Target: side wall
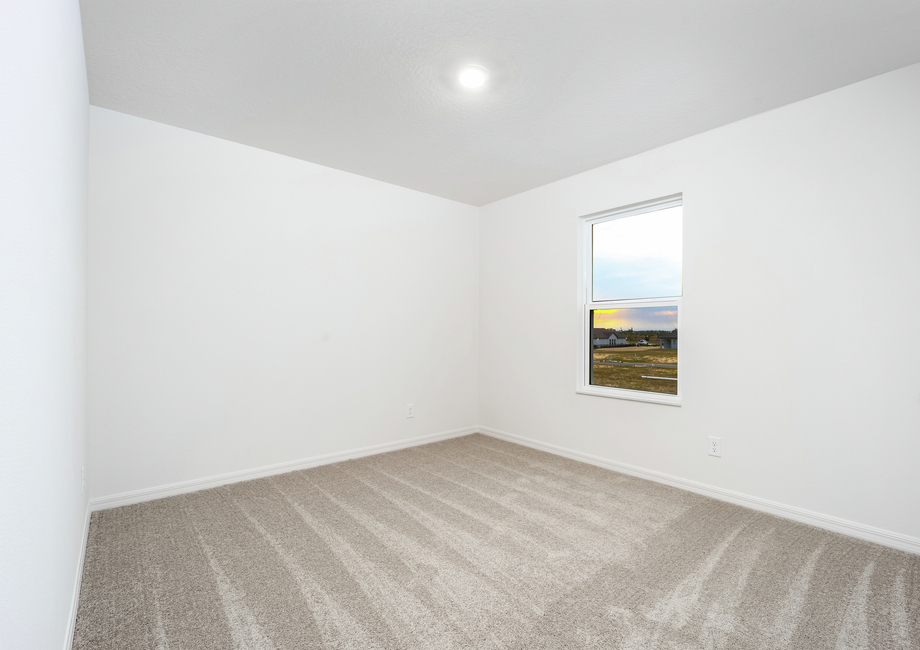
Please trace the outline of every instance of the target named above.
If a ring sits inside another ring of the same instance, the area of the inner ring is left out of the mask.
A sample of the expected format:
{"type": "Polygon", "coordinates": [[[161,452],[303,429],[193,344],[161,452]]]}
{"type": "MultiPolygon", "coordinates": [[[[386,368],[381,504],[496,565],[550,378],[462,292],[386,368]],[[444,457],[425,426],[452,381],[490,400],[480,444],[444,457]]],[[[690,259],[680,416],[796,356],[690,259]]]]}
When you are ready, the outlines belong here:
{"type": "Polygon", "coordinates": [[[60,649],[67,637],[87,506],[80,490],[84,450],[86,157],[88,97],[79,8],[77,0],[31,0],[0,3],[0,496],[0,648],[60,649]]]}
{"type": "Polygon", "coordinates": [[[730,125],[491,204],[481,210],[480,423],[486,427],[590,455],[919,538],[920,378],[920,299],[920,65],[915,65],[730,125]],[[684,299],[680,342],[684,406],[674,407],[575,394],[577,313],[576,217],[678,192],[684,194],[684,299]],[[706,455],[707,435],[723,438],[723,458],[706,455]]]}
{"type": "Polygon", "coordinates": [[[478,213],[473,207],[185,130],[94,107],[91,111],[88,306],[89,374],[87,453],[90,496],[103,497],[473,426],[477,419],[478,213]],[[415,418],[405,418],[408,403],[415,405],[415,418]]]}

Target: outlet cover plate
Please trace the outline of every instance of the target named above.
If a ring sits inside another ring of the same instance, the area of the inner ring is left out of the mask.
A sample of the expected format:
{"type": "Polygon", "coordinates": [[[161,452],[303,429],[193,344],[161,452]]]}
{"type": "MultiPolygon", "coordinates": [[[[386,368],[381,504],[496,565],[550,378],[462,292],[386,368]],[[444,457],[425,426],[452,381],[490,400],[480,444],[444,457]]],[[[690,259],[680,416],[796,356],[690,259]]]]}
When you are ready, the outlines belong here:
{"type": "Polygon", "coordinates": [[[708,453],[710,456],[719,457],[721,458],[722,454],[721,449],[721,438],[709,436],[708,441],[708,453]]]}

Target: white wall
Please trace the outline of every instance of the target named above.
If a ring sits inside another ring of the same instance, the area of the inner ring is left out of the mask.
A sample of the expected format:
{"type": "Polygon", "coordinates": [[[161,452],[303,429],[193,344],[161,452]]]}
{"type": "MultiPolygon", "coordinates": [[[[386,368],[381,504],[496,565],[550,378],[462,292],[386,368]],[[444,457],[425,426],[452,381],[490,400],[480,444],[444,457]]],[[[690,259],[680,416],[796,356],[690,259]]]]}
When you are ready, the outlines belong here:
{"type": "Polygon", "coordinates": [[[90,118],[88,311],[89,377],[87,452],[90,496],[101,497],[471,426],[477,423],[478,211],[473,207],[204,135],[94,107],[90,118]],[[406,403],[415,404],[415,418],[405,418],[406,403]]]}
{"type": "Polygon", "coordinates": [[[78,3],[74,0],[33,0],[0,3],[0,496],[0,647],[13,649],[62,648],[67,631],[86,511],[80,476],[83,459],[83,409],[85,374],[85,263],[86,151],[88,98],[78,3]]]}
{"type": "Polygon", "coordinates": [[[484,207],[481,214],[480,423],[495,429],[613,460],[912,536],[920,536],[920,335],[920,70],[919,64],[763,114],[484,207]],[[576,224],[578,216],[679,192],[684,194],[684,294],[681,339],[682,408],[576,394],[576,224]],[[723,458],[706,456],[708,435],[723,437],[723,458]]]}

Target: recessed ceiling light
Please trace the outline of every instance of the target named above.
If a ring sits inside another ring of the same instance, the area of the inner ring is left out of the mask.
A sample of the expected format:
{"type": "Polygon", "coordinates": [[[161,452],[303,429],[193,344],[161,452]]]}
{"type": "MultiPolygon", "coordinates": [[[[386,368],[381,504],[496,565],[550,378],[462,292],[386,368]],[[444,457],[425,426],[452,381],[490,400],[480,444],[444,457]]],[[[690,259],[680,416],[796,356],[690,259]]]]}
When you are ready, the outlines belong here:
{"type": "Polygon", "coordinates": [[[474,65],[469,65],[460,69],[458,76],[458,80],[460,84],[468,88],[478,88],[484,85],[489,76],[489,71],[480,66],[474,65]]]}

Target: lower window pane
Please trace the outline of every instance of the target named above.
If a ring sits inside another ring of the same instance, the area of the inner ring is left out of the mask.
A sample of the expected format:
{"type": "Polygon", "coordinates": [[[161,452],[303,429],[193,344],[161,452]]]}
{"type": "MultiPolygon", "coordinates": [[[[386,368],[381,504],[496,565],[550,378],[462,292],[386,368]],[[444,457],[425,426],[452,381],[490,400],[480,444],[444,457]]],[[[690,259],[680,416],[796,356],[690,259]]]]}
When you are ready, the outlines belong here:
{"type": "Polygon", "coordinates": [[[590,383],[594,385],[649,392],[672,394],[678,394],[678,370],[677,306],[595,310],[591,312],[590,326],[591,344],[591,374],[590,383]]]}

